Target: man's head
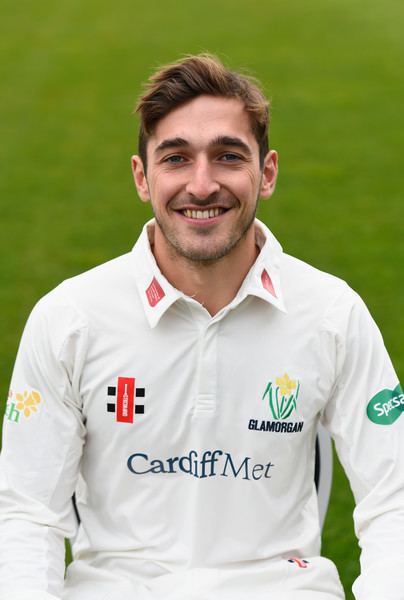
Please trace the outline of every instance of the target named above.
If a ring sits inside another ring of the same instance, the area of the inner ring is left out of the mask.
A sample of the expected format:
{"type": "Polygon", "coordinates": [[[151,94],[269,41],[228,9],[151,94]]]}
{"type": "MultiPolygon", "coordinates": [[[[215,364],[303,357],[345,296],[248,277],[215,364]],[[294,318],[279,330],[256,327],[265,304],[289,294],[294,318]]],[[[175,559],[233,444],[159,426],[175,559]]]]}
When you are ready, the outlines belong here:
{"type": "Polygon", "coordinates": [[[253,78],[227,69],[216,57],[208,54],[193,55],[163,67],[151,76],[143,94],[139,99],[136,109],[140,116],[139,143],[139,153],[146,171],[147,165],[147,143],[158,122],[174,109],[199,96],[204,95],[237,99],[241,101],[250,118],[252,132],[258,144],[260,164],[262,169],[268,146],[269,104],[257,83],[253,78]]]}
{"type": "Polygon", "coordinates": [[[253,225],[259,198],[269,198],[275,189],[277,173],[277,152],[268,149],[268,104],[258,87],[248,78],[225,69],[218,60],[206,55],[187,58],[160,70],[151,77],[146,91],[139,101],[138,107],[141,117],[139,156],[132,156],[132,167],[136,188],[142,201],[151,202],[155,218],[154,254],[159,264],[170,254],[207,265],[237,251],[244,256],[255,253],[254,230],[253,225]]]}

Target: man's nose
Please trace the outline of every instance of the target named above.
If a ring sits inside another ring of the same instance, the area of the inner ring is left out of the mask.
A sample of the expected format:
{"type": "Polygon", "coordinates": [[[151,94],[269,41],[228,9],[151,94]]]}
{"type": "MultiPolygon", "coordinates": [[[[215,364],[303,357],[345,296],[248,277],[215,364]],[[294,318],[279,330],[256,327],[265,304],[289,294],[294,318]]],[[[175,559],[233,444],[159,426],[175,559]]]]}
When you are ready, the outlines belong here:
{"type": "Polygon", "coordinates": [[[186,187],[186,192],[194,197],[204,199],[208,197],[219,190],[220,186],[215,177],[214,169],[213,167],[206,158],[201,158],[196,160],[191,170],[190,168],[190,177],[186,187]]]}

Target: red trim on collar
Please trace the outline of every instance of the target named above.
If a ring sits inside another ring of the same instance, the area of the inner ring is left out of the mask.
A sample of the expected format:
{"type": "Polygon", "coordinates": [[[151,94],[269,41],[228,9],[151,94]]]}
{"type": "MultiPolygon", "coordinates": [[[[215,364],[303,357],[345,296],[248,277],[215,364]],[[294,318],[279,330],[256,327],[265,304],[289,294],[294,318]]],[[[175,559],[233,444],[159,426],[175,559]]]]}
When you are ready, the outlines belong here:
{"type": "Polygon", "coordinates": [[[165,295],[165,293],[161,286],[154,276],[153,279],[149,286],[146,290],[146,295],[150,306],[155,307],[165,295]]]}
{"type": "Polygon", "coordinates": [[[271,279],[269,275],[265,269],[262,272],[261,277],[261,281],[264,288],[276,298],[277,298],[273,284],[271,279]]]}

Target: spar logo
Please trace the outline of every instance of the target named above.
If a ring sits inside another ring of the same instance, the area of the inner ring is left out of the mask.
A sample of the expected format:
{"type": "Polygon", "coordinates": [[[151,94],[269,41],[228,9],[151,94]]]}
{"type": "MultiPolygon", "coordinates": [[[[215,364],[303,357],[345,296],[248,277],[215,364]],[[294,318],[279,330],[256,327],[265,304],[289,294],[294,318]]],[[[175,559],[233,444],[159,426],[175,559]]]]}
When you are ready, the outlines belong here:
{"type": "Polygon", "coordinates": [[[296,408],[300,385],[299,381],[290,379],[289,375],[286,373],[281,377],[276,378],[276,386],[270,381],[267,386],[262,399],[263,400],[267,399],[270,411],[274,420],[284,420],[288,418],[296,408]]]}
{"type": "Polygon", "coordinates": [[[404,411],[404,396],[403,389],[399,383],[394,390],[385,389],[376,394],[370,401],[367,407],[367,417],[373,422],[380,425],[391,425],[399,418],[404,411]]]}
{"type": "Polygon", "coordinates": [[[136,378],[132,377],[118,377],[116,386],[108,386],[107,393],[109,397],[114,397],[116,402],[108,402],[107,407],[107,412],[115,413],[117,422],[126,423],[134,423],[135,415],[139,415],[144,414],[144,405],[135,402],[135,398],[145,398],[145,388],[136,386],[136,378]]]}

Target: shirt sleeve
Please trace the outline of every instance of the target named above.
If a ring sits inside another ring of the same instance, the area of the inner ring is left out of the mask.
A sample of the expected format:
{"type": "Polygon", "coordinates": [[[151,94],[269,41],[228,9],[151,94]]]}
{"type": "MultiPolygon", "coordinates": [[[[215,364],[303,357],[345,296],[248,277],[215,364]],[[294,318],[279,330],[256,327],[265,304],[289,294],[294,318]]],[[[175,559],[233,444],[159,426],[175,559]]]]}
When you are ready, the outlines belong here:
{"type": "Polygon", "coordinates": [[[404,600],[404,574],[402,567],[404,560],[404,422],[404,395],[384,345],[381,334],[361,299],[349,289],[336,303],[328,317],[329,329],[334,337],[336,365],[336,385],[331,399],[327,405],[323,415],[323,422],[333,436],[339,457],[349,479],[356,503],[354,514],[355,530],[361,550],[361,572],[353,587],[356,600],[404,600]]]}
{"type": "Polygon", "coordinates": [[[57,294],[52,293],[37,304],[30,316],[23,334],[15,365],[3,423],[3,445],[0,462],[0,600],[56,600],[61,596],[65,567],[65,553],[64,538],[74,536],[76,526],[71,500],[74,492],[85,433],[80,402],[79,381],[86,348],[87,328],[84,319],[57,294]]]}

